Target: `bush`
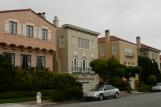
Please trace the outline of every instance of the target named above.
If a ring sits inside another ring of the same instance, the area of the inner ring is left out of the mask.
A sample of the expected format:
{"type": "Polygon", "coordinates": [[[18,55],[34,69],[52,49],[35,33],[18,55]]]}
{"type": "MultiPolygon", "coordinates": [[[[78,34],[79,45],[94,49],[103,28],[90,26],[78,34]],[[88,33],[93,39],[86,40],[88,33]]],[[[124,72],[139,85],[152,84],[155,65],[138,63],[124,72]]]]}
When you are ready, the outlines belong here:
{"type": "Polygon", "coordinates": [[[53,100],[54,101],[61,102],[66,100],[65,94],[60,90],[57,90],[53,91],[53,93],[51,97],[53,100]]]}
{"type": "MultiPolygon", "coordinates": [[[[0,99],[4,99],[15,98],[21,98],[34,97],[35,98],[37,91],[12,91],[8,92],[5,92],[0,94],[0,99]]],[[[47,97],[51,97],[51,96],[53,92],[53,90],[39,90],[42,94],[42,98],[47,97]]]]}
{"type": "Polygon", "coordinates": [[[76,87],[70,86],[72,87],[65,88],[64,91],[63,91],[66,97],[66,100],[70,100],[81,99],[83,95],[83,94],[82,90],[78,87],[76,87]]]}
{"type": "Polygon", "coordinates": [[[13,87],[17,90],[30,90],[31,89],[32,79],[32,75],[31,77],[30,73],[27,72],[22,70],[17,70],[16,73],[14,80],[14,83],[15,87],[13,87]]]}
{"type": "Polygon", "coordinates": [[[74,87],[72,86],[64,89],[58,90],[56,90],[54,91],[51,98],[54,100],[52,101],[59,101],[57,102],[65,101],[74,100],[81,99],[83,95],[83,94],[82,90],[78,87],[74,87]]]}
{"type": "Polygon", "coordinates": [[[6,58],[2,55],[0,53],[0,92],[4,92],[12,89],[13,84],[13,80],[15,73],[15,72],[12,65],[10,63],[7,58],[6,58]]]}
{"type": "Polygon", "coordinates": [[[46,71],[32,72],[28,72],[21,70],[17,70],[15,73],[13,81],[12,81],[14,85],[14,90],[19,91],[21,92],[12,92],[8,94],[7,93],[0,96],[0,98],[6,96],[5,98],[25,97],[35,97],[37,91],[38,91],[42,92],[42,96],[47,96],[51,97],[55,101],[62,101],[69,100],[80,99],[81,98],[83,94],[82,89],[82,85],[78,82],[76,81],[74,77],[73,77],[68,74],[58,74],[50,71],[46,71]],[[48,90],[52,90],[53,91],[49,91],[48,90]],[[44,91],[45,90],[47,90],[48,91],[44,91]],[[26,92],[27,91],[29,92],[26,92]]]}
{"type": "Polygon", "coordinates": [[[139,86],[138,91],[143,92],[147,92],[151,91],[151,87],[149,85],[145,85],[143,82],[140,87],[139,86]]]}
{"type": "Polygon", "coordinates": [[[128,87],[127,82],[123,81],[124,80],[120,77],[114,77],[112,80],[112,85],[114,85],[114,86],[119,88],[120,90],[124,91],[128,89],[128,87]]]}
{"type": "Polygon", "coordinates": [[[148,76],[148,81],[149,85],[155,85],[157,81],[157,77],[155,75],[152,75],[148,76]]]}

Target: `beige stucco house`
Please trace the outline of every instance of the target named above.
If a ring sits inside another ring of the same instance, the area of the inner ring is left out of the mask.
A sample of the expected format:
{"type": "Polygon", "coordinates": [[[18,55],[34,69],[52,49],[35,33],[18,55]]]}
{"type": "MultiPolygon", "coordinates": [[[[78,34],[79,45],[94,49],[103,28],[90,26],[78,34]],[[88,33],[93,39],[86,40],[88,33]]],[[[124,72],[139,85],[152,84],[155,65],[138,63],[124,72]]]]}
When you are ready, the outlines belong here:
{"type": "Polygon", "coordinates": [[[30,9],[21,9],[19,10],[12,10],[0,11],[0,53],[6,56],[15,67],[18,68],[26,70],[31,70],[42,69],[46,68],[52,71],[54,67],[54,56],[56,48],[56,26],[48,21],[45,17],[45,13],[37,13],[30,9]]]}
{"type": "Polygon", "coordinates": [[[160,70],[160,50],[147,45],[141,43],[141,40],[139,36],[137,37],[136,38],[136,42],[138,51],[138,55],[150,58],[150,59],[154,60],[158,63],[158,67],[160,70]]]}
{"type": "Polygon", "coordinates": [[[106,30],[105,33],[105,37],[98,38],[98,55],[100,59],[105,59],[107,60],[113,56],[114,57],[121,63],[119,64],[123,64],[129,66],[136,66],[138,65],[137,60],[138,59],[137,52],[137,45],[133,43],[123,39],[119,38],[115,36],[111,36],[109,30],[106,30]]]}
{"type": "Polygon", "coordinates": [[[98,75],[94,74],[94,72],[92,72],[89,64],[93,59],[97,59],[98,57],[98,52],[97,37],[99,34],[99,33],[89,30],[76,26],[68,24],[64,24],[66,25],[62,25],[62,27],[58,28],[57,35],[57,46],[58,64],[58,71],[62,73],[69,73],[76,77],[78,81],[82,83],[83,85],[83,91],[86,92],[97,85],[99,81],[98,75]]]}

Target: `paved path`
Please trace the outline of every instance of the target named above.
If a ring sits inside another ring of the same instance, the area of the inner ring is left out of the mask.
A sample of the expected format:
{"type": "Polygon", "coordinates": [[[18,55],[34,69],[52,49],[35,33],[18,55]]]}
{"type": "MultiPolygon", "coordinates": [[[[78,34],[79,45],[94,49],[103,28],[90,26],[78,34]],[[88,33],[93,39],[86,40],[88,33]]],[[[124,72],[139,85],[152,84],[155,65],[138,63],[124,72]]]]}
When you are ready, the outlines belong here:
{"type": "Polygon", "coordinates": [[[134,96],[124,97],[123,97],[119,99],[113,99],[101,101],[87,102],[75,103],[69,104],[55,105],[45,106],[48,107],[161,107],[161,92],[159,93],[154,93],[142,94],[134,96]]]}

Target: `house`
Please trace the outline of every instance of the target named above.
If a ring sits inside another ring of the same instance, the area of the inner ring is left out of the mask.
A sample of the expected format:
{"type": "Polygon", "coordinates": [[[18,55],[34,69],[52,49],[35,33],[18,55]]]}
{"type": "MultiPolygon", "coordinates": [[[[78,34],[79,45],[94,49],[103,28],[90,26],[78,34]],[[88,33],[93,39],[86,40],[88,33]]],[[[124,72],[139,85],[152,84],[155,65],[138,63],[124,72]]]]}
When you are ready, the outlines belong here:
{"type": "Polygon", "coordinates": [[[97,37],[99,34],[99,33],[86,29],[76,26],[68,24],[65,24],[58,28],[57,33],[57,44],[58,66],[58,71],[61,73],[68,73],[76,77],[78,81],[82,83],[83,85],[83,91],[86,92],[93,88],[98,84],[99,80],[98,75],[94,74],[95,73],[91,71],[90,65],[89,65],[91,61],[98,58],[98,52],[97,37]]]}
{"type": "Polygon", "coordinates": [[[56,46],[56,27],[55,23],[53,24],[48,21],[47,20],[44,12],[42,13],[37,13],[30,9],[21,9],[17,10],[10,10],[0,11],[0,53],[6,56],[12,64],[15,67],[21,69],[28,70],[32,70],[47,69],[52,71],[54,67],[54,61],[53,55],[55,54],[56,46]]]}
{"type": "Polygon", "coordinates": [[[138,51],[138,55],[150,58],[151,59],[156,61],[158,65],[159,70],[160,68],[160,50],[147,45],[141,43],[141,40],[139,36],[137,37],[136,38],[136,42],[138,51]]]}
{"type": "Polygon", "coordinates": [[[109,58],[114,57],[121,63],[119,64],[123,64],[127,66],[137,66],[138,64],[137,59],[138,61],[137,50],[137,45],[131,42],[120,38],[115,36],[110,35],[110,31],[108,30],[106,30],[105,33],[105,37],[98,38],[98,55],[100,59],[104,59],[108,60],[109,58]]]}

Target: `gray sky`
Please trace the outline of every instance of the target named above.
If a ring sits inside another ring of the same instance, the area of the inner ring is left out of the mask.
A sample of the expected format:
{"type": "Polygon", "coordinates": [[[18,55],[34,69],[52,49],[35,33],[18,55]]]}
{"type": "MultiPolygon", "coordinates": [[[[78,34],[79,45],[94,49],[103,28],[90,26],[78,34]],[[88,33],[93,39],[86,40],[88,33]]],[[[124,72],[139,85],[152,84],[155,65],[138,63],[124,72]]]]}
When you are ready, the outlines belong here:
{"type": "Polygon", "coordinates": [[[0,10],[15,9],[28,8],[32,8],[34,11],[39,12],[46,12],[46,15],[49,21],[53,21],[51,20],[55,17],[53,16],[58,16],[61,25],[67,23],[75,25],[82,27],[102,33],[101,35],[104,35],[104,31],[107,29],[111,29],[111,34],[130,41],[135,42],[136,35],[137,36],[141,36],[141,42],[148,45],[152,46],[156,48],[161,49],[161,0],[0,0],[0,10]]]}

